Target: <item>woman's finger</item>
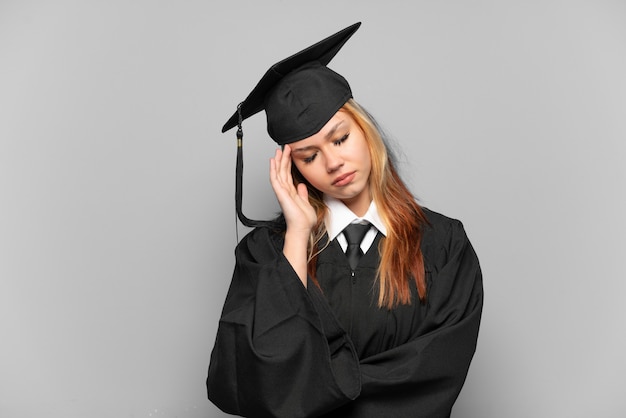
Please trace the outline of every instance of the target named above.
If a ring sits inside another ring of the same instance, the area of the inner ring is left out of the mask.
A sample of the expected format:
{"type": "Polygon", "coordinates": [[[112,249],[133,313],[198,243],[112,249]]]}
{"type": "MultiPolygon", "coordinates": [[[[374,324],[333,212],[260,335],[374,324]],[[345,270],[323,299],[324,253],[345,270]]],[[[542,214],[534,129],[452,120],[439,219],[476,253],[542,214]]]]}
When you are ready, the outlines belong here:
{"type": "Polygon", "coordinates": [[[287,144],[281,152],[281,157],[279,163],[279,173],[281,180],[288,184],[288,176],[290,169],[290,157],[289,148],[287,144]]]}
{"type": "Polygon", "coordinates": [[[292,162],[291,153],[291,149],[290,145],[286,144],[284,148],[283,153],[283,159],[286,160],[285,163],[285,178],[288,183],[288,184],[293,185],[293,181],[291,171],[292,162]]]}

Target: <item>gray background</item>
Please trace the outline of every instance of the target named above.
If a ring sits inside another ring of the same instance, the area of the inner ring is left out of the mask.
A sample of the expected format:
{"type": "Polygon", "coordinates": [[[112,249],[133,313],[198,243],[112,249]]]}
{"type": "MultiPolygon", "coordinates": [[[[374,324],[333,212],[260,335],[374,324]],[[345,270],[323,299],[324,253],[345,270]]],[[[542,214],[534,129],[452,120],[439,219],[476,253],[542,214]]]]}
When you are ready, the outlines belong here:
{"type": "MultiPolygon", "coordinates": [[[[271,64],[358,20],[364,24],[330,66],[350,79],[355,94],[403,148],[401,170],[424,205],[463,221],[481,260],[485,276],[486,302],[478,349],[453,417],[626,417],[625,249],[626,1],[308,1],[56,1],[0,0],[0,417],[36,417],[224,417],[206,400],[204,380],[220,311],[233,268],[236,233],[234,218],[235,133],[220,134],[221,126],[271,64]]],[[[278,210],[266,177],[274,145],[264,131],[263,115],[246,122],[245,208],[249,217],[268,218],[278,210]]]]}

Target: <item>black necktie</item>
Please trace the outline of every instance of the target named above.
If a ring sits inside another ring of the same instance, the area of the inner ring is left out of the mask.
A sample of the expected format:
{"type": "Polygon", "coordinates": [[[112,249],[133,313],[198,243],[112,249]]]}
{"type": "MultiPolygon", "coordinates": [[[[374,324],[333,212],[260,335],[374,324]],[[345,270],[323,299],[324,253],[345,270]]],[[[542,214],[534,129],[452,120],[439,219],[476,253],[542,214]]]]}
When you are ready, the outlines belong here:
{"type": "Polygon", "coordinates": [[[358,224],[352,223],[346,227],[343,231],[344,234],[348,243],[346,254],[347,257],[352,270],[354,270],[357,265],[360,258],[363,254],[360,247],[360,244],[365,235],[370,228],[370,224],[358,224]]]}

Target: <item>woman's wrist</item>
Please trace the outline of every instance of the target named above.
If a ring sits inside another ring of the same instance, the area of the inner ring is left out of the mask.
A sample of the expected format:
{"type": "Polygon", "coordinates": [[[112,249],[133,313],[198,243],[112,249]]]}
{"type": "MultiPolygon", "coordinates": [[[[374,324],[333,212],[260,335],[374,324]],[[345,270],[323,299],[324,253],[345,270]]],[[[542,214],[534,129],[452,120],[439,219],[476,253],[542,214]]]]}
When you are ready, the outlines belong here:
{"type": "Polygon", "coordinates": [[[283,253],[302,282],[305,287],[307,286],[307,262],[308,258],[307,249],[310,232],[298,230],[295,231],[288,228],[285,235],[285,239],[283,249],[283,253]]]}

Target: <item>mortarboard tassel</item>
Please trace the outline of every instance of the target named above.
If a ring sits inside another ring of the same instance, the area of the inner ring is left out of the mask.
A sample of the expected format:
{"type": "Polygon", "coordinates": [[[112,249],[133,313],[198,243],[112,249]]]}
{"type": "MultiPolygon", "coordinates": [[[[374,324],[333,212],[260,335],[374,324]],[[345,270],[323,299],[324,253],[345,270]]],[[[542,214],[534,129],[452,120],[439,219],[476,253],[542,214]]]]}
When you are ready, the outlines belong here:
{"type": "Polygon", "coordinates": [[[236,134],[237,138],[237,148],[236,171],[236,194],[235,198],[236,202],[236,212],[239,219],[244,226],[251,227],[274,226],[277,224],[272,221],[260,221],[247,218],[242,211],[242,195],[243,189],[242,185],[243,171],[243,137],[241,107],[243,102],[237,106],[238,116],[238,129],[236,134]]]}

